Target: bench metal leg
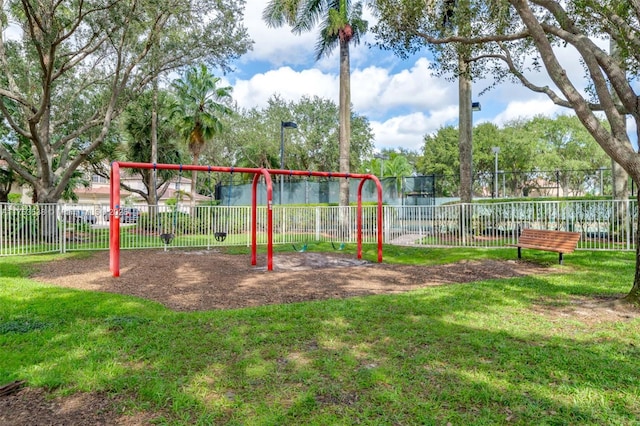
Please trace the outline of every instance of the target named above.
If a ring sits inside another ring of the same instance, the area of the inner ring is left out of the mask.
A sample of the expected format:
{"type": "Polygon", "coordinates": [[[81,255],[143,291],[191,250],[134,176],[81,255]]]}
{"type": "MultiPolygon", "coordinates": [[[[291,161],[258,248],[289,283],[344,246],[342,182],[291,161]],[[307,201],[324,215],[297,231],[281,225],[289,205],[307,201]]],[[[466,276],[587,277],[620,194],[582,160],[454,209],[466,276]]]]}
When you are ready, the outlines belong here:
{"type": "Polygon", "coordinates": [[[563,253],[559,253],[559,264],[562,265],[563,263],[563,253]]]}

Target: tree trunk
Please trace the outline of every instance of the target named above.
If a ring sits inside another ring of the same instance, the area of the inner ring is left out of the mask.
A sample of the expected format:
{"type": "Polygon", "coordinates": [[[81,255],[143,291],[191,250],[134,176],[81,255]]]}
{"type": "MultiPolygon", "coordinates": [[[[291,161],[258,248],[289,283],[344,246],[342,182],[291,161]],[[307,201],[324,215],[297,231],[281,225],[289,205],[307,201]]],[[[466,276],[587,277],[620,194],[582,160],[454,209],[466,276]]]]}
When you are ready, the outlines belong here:
{"type": "MultiPolygon", "coordinates": [[[[613,218],[613,224],[623,224],[627,223],[625,219],[628,213],[626,208],[627,204],[626,202],[629,198],[629,187],[628,183],[629,177],[628,173],[612,158],[611,162],[612,168],[612,191],[613,200],[624,200],[625,202],[621,203],[621,208],[617,210],[618,215],[613,218]]],[[[611,38],[610,40],[610,54],[618,63],[624,63],[623,59],[620,57],[617,45],[611,38]]],[[[617,107],[622,110],[623,106],[621,101],[615,90],[611,90],[613,100],[617,107]]],[[[616,229],[612,229],[613,232],[626,232],[623,226],[616,229]]],[[[625,115],[623,118],[626,130],[627,119],[625,115]]]]}
{"type": "MultiPolygon", "coordinates": [[[[157,164],[158,160],[158,78],[156,77],[153,81],[152,103],[150,137],[151,147],[150,158],[151,164],[157,164]]],[[[147,201],[149,208],[149,219],[148,223],[152,228],[154,224],[158,224],[159,201],[158,200],[158,170],[154,168],[149,171],[148,176],[148,187],[147,201]]],[[[158,225],[157,233],[163,232],[158,225]]]]}
{"type": "Polygon", "coordinates": [[[460,173],[460,198],[462,203],[460,212],[461,216],[461,235],[464,240],[469,235],[473,233],[472,224],[472,208],[471,204],[472,200],[473,172],[472,127],[471,81],[468,74],[469,70],[469,64],[462,55],[459,58],[459,151],[460,173]]]}
{"type": "MultiPolygon", "coordinates": [[[[613,199],[616,200],[628,200],[629,196],[629,190],[628,186],[629,174],[612,158],[612,177],[613,199]]],[[[618,47],[614,40],[610,38],[610,54],[617,63],[624,64],[624,60],[620,56],[618,47]]],[[[611,92],[612,98],[618,109],[623,110],[624,107],[616,91],[612,89],[611,92]]],[[[626,116],[622,118],[626,127],[626,116]]]]}
{"type": "MultiPolygon", "coordinates": [[[[157,132],[158,114],[158,80],[156,76],[153,81],[153,92],[151,118],[151,133],[150,137],[151,145],[151,151],[150,160],[152,164],[156,164],[158,161],[158,136],[157,132]]],[[[155,207],[158,203],[157,190],[157,170],[152,168],[149,178],[150,181],[148,185],[149,190],[148,199],[148,204],[155,207]]]]}
{"type": "Polygon", "coordinates": [[[613,199],[616,200],[628,200],[629,196],[629,187],[628,183],[629,177],[628,173],[614,160],[612,158],[612,177],[613,199]]]}
{"type": "Polygon", "coordinates": [[[473,169],[472,138],[472,116],[471,93],[471,81],[468,76],[468,72],[469,64],[460,56],[459,63],[459,150],[460,174],[460,197],[462,203],[471,203],[472,199],[473,169]]]}
{"type": "MultiPolygon", "coordinates": [[[[344,173],[349,173],[350,169],[350,137],[351,133],[350,124],[350,69],[349,46],[348,41],[340,40],[340,72],[339,105],[339,172],[344,173]]],[[[344,207],[349,205],[349,183],[348,179],[340,179],[340,201],[339,205],[344,207]]]]}
{"type": "MultiPolygon", "coordinates": [[[[195,198],[196,194],[197,176],[197,170],[193,170],[192,173],[192,181],[190,191],[190,199],[191,197],[190,204],[192,215],[195,211],[195,198]]],[[[195,163],[196,158],[194,158],[194,163],[196,164],[198,163],[195,163]]]]}
{"type": "MultiPolygon", "coordinates": [[[[350,138],[351,134],[350,125],[350,67],[349,46],[348,41],[340,39],[340,67],[339,100],[339,172],[344,173],[350,173],[350,138]]],[[[341,178],[339,182],[339,207],[340,205],[339,219],[341,231],[341,235],[340,239],[343,241],[350,238],[350,217],[348,208],[350,199],[349,188],[349,179],[341,178]]]]}
{"type": "MultiPolygon", "coordinates": [[[[625,296],[623,300],[632,303],[636,305],[640,304],[640,232],[635,232],[635,251],[636,263],[634,280],[632,288],[629,293],[625,296]]],[[[638,205],[637,203],[636,226],[636,230],[640,229],[640,191],[638,191],[637,199],[638,205]]]]}
{"type": "Polygon", "coordinates": [[[45,203],[37,202],[38,211],[38,234],[41,242],[49,244],[54,244],[58,242],[60,234],[58,227],[58,218],[63,214],[58,211],[58,204],[54,203],[45,203]]]}

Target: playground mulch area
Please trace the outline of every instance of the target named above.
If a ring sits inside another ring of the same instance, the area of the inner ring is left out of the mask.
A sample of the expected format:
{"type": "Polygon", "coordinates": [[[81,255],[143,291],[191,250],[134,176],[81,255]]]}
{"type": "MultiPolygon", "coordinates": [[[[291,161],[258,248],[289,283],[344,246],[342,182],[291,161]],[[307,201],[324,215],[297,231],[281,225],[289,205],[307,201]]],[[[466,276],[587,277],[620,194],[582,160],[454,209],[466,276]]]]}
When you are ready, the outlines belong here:
{"type": "Polygon", "coordinates": [[[266,271],[266,255],[258,255],[258,266],[251,266],[249,255],[228,255],[215,250],[156,250],[125,250],[121,252],[121,277],[113,278],[109,270],[109,252],[97,252],[87,258],[58,260],[42,265],[33,276],[36,280],[69,288],[100,291],[131,295],[156,301],[176,311],[199,311],[215,309],[232,309],[245,307],[371,295],[401,293],[423,287],[492,279],[551,273],[554,269],[521,261],[500,261],[496,260],[468,261],[436,266],[417,266],[370,263],[342,253],[275,253],[273,260],[273,271],[266,271]]]}

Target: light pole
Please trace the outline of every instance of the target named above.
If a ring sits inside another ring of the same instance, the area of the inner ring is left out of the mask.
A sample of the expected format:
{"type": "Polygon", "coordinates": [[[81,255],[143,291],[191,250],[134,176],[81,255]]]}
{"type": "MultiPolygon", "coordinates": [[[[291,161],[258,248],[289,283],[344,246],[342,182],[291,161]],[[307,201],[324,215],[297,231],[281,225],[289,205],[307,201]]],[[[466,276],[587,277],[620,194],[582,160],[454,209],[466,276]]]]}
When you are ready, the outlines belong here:
{"type": "Polygon", "coordinates": [[[375,158],[380,160],[380,167],[381,171],[380,176],[381,180],[383,178],[384,170],[384,160],[388,160],[388,156],[380,153],[381,154],[375,154],[374,157],[375,158]]]}
{"type": "Polygon", "coordinates": [[[495,155],[494,179],[494,194],[493,198],[497,198],[498,196],[498,155],[500,151],[500,147],[492,147],[492,151],[495,155]]]}
{"type": "MultiPolygon", "coordinates": [[[[281,121],[281,133],[280,138],[281,136],[280,147],[280,169],[284,169],[284,128],[291,128],[296,129],[298,125],[294,122],[286,121],[281,121]]],[[[280,185],[279,204],[282,205],[283,183],[283,175],[280,175],[280,185]]]]}

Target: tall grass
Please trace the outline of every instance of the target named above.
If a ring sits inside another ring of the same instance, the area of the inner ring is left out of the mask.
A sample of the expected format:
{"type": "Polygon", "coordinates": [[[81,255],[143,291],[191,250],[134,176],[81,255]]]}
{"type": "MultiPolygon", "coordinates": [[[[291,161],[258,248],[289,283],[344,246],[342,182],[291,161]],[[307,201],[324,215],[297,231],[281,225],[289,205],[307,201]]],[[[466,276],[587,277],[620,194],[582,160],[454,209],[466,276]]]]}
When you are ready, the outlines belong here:
{"type": "MultiPolygon", "coordinates": [[[[128,395],[135,409],[166,413],[157,423],[254,425],[279,424],[524,424],[637,424],[640,413],[640,321],[636,318],[596,321],[589,317],[571,314],[575,299],[619,295],[631,289],[635,261],[632,253],[578,252],[566,257],[566,266],[558,267],[555,254],[530,251],[527,258],[556,267],[556,274],[496,280],[429,288],[400,295],[374,296],[223,311],[177,314],[154,302],[121,295],[61,289],[28,279],[29,271],[52,256],[0,259],[0,383],[20,379],[63,395],[86,390],[128,395]]],[[[410,263],[446,263],[462,259],[514,258],[514,250],[385,249],[385,260],[410,263]]],[[[364,256],[375,256],[375,249],[368,247],[364,256]]]]}

